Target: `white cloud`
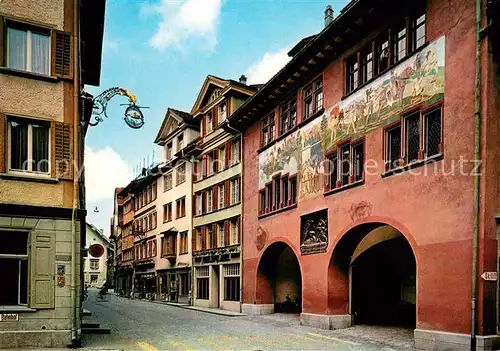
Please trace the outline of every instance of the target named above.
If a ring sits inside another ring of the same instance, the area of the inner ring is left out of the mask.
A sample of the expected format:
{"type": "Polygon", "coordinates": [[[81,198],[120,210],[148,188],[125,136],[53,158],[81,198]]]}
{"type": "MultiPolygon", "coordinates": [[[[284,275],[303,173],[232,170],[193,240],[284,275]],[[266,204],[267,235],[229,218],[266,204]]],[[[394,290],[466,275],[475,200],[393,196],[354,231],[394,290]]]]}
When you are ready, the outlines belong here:
{"type": "Polygon", "coordinates": [[[118,41],[109,39],[104,39],[103,42],[103,51],[106,53],[112,52],[117,53],[119,49],[119,45],[118,41]]]}
{"type": "Polygon", "coordinates": [[[249,67],[247,71],[248,81],[249,84],[264,84],[271,78],[283,67],[288,63],[291,58],[287,55],[288,49],[283,49],[277,52],[268,52],[257,62],[250,67],[249,67]]]}
{"type": "Polygon", "coordinates": [[[184,44],[193,39],[198,39],[197,44],[202,45],[208,50],[213,50],[217,42],[217,33],[222,4],[222,0],[160,0],[159,4],[153,5],[146,4],[142,8],[143,13],[160,15],[161,19],[156,32],[150,40],[150,46],[161,51],[170,47],[174,47],[180,50],[184,50],[184,44]]]}
{"type": "MultiPolygon", "coordinates": [[[[95,151],[89,147],[85,148],[85,174],[86,196],[89,212],[91,209],[92,203],[96,203],[105,200],[112,201],[115,188],[127,185],[131,180],[133,176],[131,171],[122,158],[110,147],[106,147],[95,151]]],[[[111,214],[106,215],[111,216],[111,214]]]]}

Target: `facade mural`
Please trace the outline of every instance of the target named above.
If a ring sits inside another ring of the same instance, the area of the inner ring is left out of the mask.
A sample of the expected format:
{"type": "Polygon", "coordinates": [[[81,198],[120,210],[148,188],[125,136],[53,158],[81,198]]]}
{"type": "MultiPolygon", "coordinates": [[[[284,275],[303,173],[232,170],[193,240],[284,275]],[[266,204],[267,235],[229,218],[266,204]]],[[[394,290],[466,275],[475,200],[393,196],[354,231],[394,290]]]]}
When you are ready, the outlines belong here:
{"type": "Polygon", "coordinates": [[[299,198],[315,195],[322,190],[322,162],[325,153],[335,148],[339,142],[350,139],[354,140],[392,122],[401,116],[402,112],[420,104],[429,105],[444,98],[445,52],[445,37],[443,36],[363,88],[333,106],[327,106],[323,115],[293,134],[259,154],[260,172],[259,188],[264,188],[266,183],[272,179],[272,175],[278,173],[300,173],[300,183],[299,198]]]}
{"type": "Polygon", "coordinates": [[[259,156],[259,188],[264,188],[266,184],[272,180],[272,176],[278,173],[284,174],[288,173],[291,175],[296,174],[298,170],[299,158],[298,152],[299,146],[298,132],[293,133],[264,151],[259,156]]]}

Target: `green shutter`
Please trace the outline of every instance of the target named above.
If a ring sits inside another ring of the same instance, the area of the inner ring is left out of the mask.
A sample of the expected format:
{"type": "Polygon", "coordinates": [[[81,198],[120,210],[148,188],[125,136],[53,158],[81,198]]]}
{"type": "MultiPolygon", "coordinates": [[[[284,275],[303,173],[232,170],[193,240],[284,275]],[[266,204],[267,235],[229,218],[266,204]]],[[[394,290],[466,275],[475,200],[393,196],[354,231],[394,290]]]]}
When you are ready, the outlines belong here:
{"type": "Polygon", "coordinates": [[[30,288],[30,307],[40,309],[49,309],[55,307],[55,233],[46,231],[42,232],[32,231],[31,236],[30,267],[31,271],[30,288]]]}

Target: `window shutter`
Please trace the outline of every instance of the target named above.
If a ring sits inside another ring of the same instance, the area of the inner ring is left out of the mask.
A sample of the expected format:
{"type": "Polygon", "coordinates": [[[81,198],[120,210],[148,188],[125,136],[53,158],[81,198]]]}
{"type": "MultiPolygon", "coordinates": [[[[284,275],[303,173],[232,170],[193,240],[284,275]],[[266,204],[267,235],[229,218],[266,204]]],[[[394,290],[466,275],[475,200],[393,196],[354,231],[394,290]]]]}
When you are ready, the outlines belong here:
{"type": "Polygon", "coordinates": [[[237,244],[240,244],[241,240],[241,235],[242,231],[241,224],[241,217],[242,216],[238,217],[237,222],[237,228],[238,232],[237,239],[237,244]]]}
{"type": "Polygon", "coordinates": [[[73,79],[72,48],[72,38],[70,33],[54,30],[52,34],[52,51],[51,55],[52,63],[52,74],[57,77],[67,79],[73,79]]]}
{"type": "Polygon", "coordinates": [[[225,233],[224,240],[224,244],[225,246],[229,246],[230,244],[230,224],[228,220],[227,219],[224,223],[224,235],[225,233]]]}
{"type": "Polygon", "coordinates": [[[55,247],[55,233],[46,231],[42,232],[33,231],[31,234],[30,268],[31,266],[30,279],[30,308],[45,309],[55,308],[55,247]]]}
{"type": "Polygon", "coordinates": [[[201,231],[202,235],[202,239],[201,248],[204,249],[206,248],[206,227],[202,227],[201,231]]]}
{"type": "Polygon", "coordinates": [[[218,209],[218,194],[217,187],[213,187],[212,189],[213,195],[213,209],[214,211],[218,209]]]}
{"type": "Polygon", "coordinates": [[[215,129],[218,125],[218,116],[216,112],[216,108],[214,107],[211,112],[212,114],[212,120],[213,122],[212,121],[213,128],[211,129],[215,129]]]}
{"type": "Polygon", "coordinates": [[[205,136],[206,134],[207,129],[206,126],[206,116],[202,116],[201,126],[202,132],[202,136],[205,136]]]}
{"type": "Polygon", "coordinates": [[[216,248],[217,246],[217,224],[213,223],[212,226],[212,231],[211,244],[211,248],[216,248]]]}
{"type": "Polygon", "coordinates": [[[230,167],[231,153],[231,142],[227,142],[226,144],[225,151],[225,160],[226,168],[228,168],[230,167]]]}
{"type": "MultiPolygon", "coordinates": [[[[6,151],[8,148],[6,135],[6,119],[4,114],[0,113],[0,173],[5,173],[6,169],[5,165],[6,163],[6,157],[7,153],[6,151]]],[[[0,26],[1,24],[2,19],[0,16],[0,26]]],[[[0,53],[2,49],[0,44],[0,53]]]]}
{"type": "Polygon", "coordinates": [[[53,156],[52,162],[54,162],[54,168],[53,169],[57,178],[64,179],[72,179],[73,175],[73,146],[71,140],[73,127],[69,124],[58,122],[52,122],[51,130],[53,131],[52,144],[53,156]]]}
{"type": "Polygon", "coordinates": [[[4,24],[4,17],[2,16],[0,16],[0,66],[5,66],[4,58],[4,54],[6,51],[6,49],[4,45],[4,40],[5,36],[4,29],[5,25],[4,24]]]}
{"type": "Polygon", "coordinates": [[[191,251],[193,252],[197,251],[196,242],[196,238],[198,234],[198,229],[193,229],[191,233],[192,237],[192,241],[191,245],[192,245],[191,251]]]}
{"type": "Polygon", "coordinates": [[[225,187],[224,195],[225,197],[224,201],[225,205],[225,207],[228,207],[230,202],[230,182],[228,181],[226,181],[224,185],[225,187]]]}

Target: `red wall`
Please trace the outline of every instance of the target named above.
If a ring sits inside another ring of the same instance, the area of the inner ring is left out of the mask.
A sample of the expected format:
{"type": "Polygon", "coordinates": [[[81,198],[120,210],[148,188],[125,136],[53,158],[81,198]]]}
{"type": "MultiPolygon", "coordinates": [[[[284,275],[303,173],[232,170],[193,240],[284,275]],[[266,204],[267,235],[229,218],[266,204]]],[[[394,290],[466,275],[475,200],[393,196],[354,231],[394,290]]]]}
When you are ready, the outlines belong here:
{"type": "MultiPolygon", "coordinates": [[[[472,160],[474,139],[475,10],[473,1],[451,1],[433,0],[428,2],[427,23],[427,37],[430,42],[443,35],[446,36],[445,87],[443,127],[444,159],[438,163],[441,172],[433,175],[431,164],[414,169],[415,174],[428,171],[428,175],[413,175],[410,171],[383,178],[379,174],[383,173],[383,130],[376,130],[365,137],[365,160],[375,159],[379,166],[377,174],[365,176],[365,184],[327,196],[320,195],[315,198],[306,200],[299,199],[297,208],[258,219],[258,150],[260,146],[260,123],[255,123],[244,133],[243,220],[243,261],[244,277],[243,294],[244,304],[267,303],[259,286],[266,283],[257,279],[258,261],[265,250],[272,242],[283,241],[288,243],[298,256],[303,278],[303,312],[323,314],[348,314],[348,288],[347,277],[330,263],[335,245],[348,230],[359,224],[369,222],[381,222],[394,226],[407,238],[414,251],[417,264],[417,328],[469,333],[470,327],[472,238],[473,228],[473,177],[459,172],[449,173],[454,165],[458,168],[459,159],[472,160]],[[326,253],[300,256],[300,215],[328,207],[329,245],[326,253]],[[371,207],[371,214],[361,219],[350,218],[350,208],[366,201],[371,207]],[[257,250],[256,239],[259,227],[267,233],[267,242],[262,250],[257,250]]],[[[331,106],[339,101],[343,93],[343,59],[337,59],[324,72],[325,107],[331,106]]],[[[482,229],[487,231],[490,241],[495,238],[493,213],[498,209],[498,171],[488,164],[495,161],[490,157],[486,166],[489,171],[487,181],[493,193],[486,196],[494,198],[494,206],[483,206],[482,229]]],[[[483,259],[485,267],[496,271],[496,259],[483,259]]],[[[491,138],[498,133],[498,123],[490,122],[488,126],[491,138]]],[[[489,244],[481,243],[490,247],[488,254],[496,257],[496,241],[489,244]]],[[[467,173],[473,170],[473,163],[469,162],[462,167],[467,173]]],[[[498,114],[499,109],[496,105],[487,107],[498,114]]],[[[490,138],[486,142],[494,143],[490,138]]]]}

